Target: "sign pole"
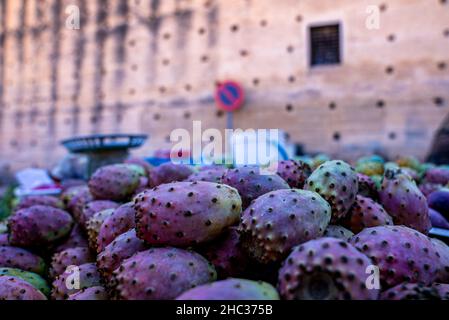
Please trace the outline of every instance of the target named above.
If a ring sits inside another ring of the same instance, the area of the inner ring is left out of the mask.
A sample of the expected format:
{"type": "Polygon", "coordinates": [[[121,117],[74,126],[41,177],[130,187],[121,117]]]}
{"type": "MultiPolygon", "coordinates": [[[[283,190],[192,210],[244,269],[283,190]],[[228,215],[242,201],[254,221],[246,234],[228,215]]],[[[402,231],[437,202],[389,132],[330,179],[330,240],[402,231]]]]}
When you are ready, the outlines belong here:
{"type": "MultiPolygon", "coordinates": [[[[226,128],[227,130],[226,135],[230,135],[232,130],[234,129],[234,121],[233,117],[235,111],[241,108],[244,102],[244,93],[243,89],[241,85],[234,81],[225,81],[218,86],[215,93],[215,100],[218,108],[222,110],[226,111],[226,128]]],[[[226,142],[230,144],[226,149],[228,150],[231,149],[231,154],[234,154],[231,138],[230,136],[226,136],[226,142]]]]}
{"type": "Polygon", "coordinates": [[[234,129],[233,118],[233,113],[234,112],[231,111],[227,112],[227,122],[226,120],[227,125],[227,129],[234,129]]]}

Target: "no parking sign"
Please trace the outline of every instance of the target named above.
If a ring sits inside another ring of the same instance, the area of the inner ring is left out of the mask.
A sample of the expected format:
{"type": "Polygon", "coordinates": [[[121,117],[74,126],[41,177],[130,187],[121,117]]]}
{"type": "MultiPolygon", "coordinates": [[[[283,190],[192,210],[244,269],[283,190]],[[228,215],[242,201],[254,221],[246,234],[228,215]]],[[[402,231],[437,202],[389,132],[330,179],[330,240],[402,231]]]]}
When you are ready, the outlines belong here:
{"type": "Polygon", "coordinates": [[[232,112],[238,109],[243,105],[244,99],[244,92],[241,86],[237,82],[233,81],[226,81],[218,85],[216,92],[215,99],[218,107],[223,110],[228,112],[232,112]]]}

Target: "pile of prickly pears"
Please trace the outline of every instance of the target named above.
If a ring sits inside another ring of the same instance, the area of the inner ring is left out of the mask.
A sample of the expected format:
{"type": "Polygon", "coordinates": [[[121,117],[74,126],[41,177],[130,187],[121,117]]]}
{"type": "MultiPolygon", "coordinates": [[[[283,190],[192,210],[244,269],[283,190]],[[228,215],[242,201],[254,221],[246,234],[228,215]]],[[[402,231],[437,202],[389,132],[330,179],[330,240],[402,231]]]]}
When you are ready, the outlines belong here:
{"type": "Polygon", "coordinates": [[[67,187],[59,197],[35,196],[20,199],[10,217],[1,223],[8,227],[0,229],[0,300],[106,300],[110,299],[131,300],[177,299],[182,300],[347,300],[449,299],[449,247],[443,242],[428,235],[431,228],[449,228],[449,168],[423,164],[412,157],[402,157],[389,162],[378,156],[363,157],[351,164],[322,155],[278,162],[275,170],[250,166],[230,168],[218,165],[199,167],[168,163],[153,168],[141,160],[105,166],[97,170],[86,184],[67,187]]]}

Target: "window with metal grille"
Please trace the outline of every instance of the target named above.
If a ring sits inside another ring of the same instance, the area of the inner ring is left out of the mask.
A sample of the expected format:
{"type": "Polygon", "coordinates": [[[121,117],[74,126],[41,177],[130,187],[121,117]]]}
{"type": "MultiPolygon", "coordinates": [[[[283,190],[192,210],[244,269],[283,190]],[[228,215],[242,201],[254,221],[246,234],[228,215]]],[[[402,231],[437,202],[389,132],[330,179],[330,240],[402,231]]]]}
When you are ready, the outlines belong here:
{"type": "Polygon", "coordinates": [[[340,24],[333,24],[331,25],[327,25],[312,27],[310,27],[310,65],[313,66],[324,65],[339,64],[341,61],[340,34],[340,24]]]}

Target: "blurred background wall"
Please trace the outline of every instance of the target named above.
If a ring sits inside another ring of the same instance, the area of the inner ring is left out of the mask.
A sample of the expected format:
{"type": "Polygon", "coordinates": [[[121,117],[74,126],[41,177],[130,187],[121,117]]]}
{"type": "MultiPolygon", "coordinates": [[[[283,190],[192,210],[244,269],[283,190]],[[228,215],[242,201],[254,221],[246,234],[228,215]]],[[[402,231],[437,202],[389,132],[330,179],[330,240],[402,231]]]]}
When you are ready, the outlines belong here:
{"type": "Polygon", "coordinates": [[[175,128],[191,128],[193,120],[202,120],[204,128],[225,128],[227,117],[214,106],[214,90],[217,82],[227,79],[239,80],[246,92],[247,104],[235,116],[235,126],[241,128],[282,128],[292,142],[302,143],[309,152],[325,151],[346,158],[373,151],[384,152],[391,156],[403,153],[424,157],[430,146],[432,136],[449,109],[449,1],[435,0],[137,0],[0,0],[0,162],[13,168],[35,165],[47,167],[53,165],[66,151],[58,144],[61,139],[77,135],[118,132],[150,134],[150,140],[138,153],[147,156],[157,148],[169,147],[168,134],[175,128]],[[73,5],[80,9],[80,29],[68,28],[66,23],[73,5]],[[379,7],[379,28],[370,28],[367,24],[370,4],[379,7]]]}

